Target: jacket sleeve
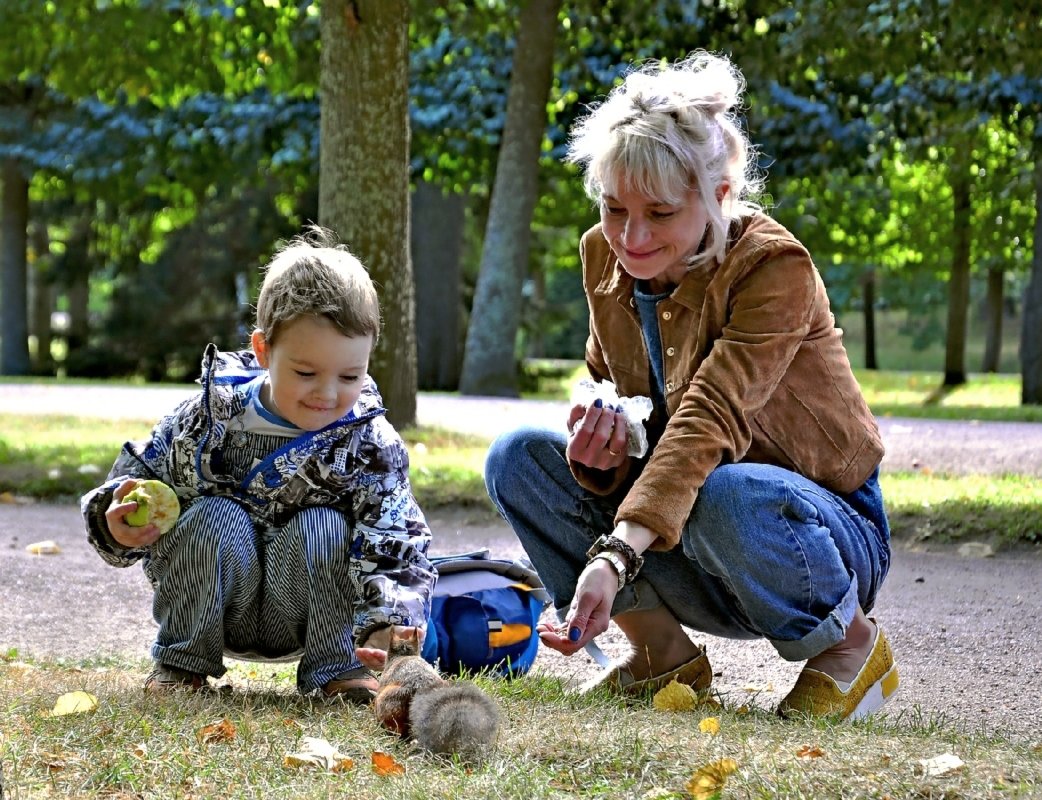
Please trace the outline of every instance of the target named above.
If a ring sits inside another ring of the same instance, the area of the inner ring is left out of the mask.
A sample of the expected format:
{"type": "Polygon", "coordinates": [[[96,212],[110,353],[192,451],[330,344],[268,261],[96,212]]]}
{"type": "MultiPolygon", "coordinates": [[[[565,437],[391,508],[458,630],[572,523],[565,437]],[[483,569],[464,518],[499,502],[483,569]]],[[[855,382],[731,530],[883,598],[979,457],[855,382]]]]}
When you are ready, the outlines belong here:
{"type": "Polygon", "coordinates": [[[429,618],[436,573],[427,555],[431,539],[430,529],[413,495],[408,477],[408,456],[403,442],[382,416],[373,422],[377,430],[377,455],[370,463],[369,471],[356,493],[354,504],[355,534],[351,550],[360,588],[359,609],[355,616],[354,633],[356,643],[360,645],[376,630],[389,625],[424,626],[429,618]]]}
{"type": "Polygon", "coordinates": [[[154,428],[148,441],[142,442],[126,442],[110,470],[105,483],[82,496],[80,503],[89,543],[108,564],[119,567],[127,567],[137,562],[149,552],[149,548],[125,548],[113,539],[108,529],[105,512],[112,503],[115,490],[124,481],[131,478],[140,479],[157,479],[169,483],[163,456],[169,450],[176,424],[175,414],[163,418],[154,428]]]}
{"type": "Polygon", "coordinates": [[[734,281],[728,302],[727,321],[706,358],[699,365],[645,468],[635,481],[618,510],[617,520],[632,520],[660,533],[660,539],[652,549],[669,549],[676,545],[702,485],[712,470],[721,464],[741,461],[752,442],[752,417],[768,403],[808,333],[812,308],[818,296],[819,285],[813,264],[802,246],[771,245],[749,255],[749,267],[734,281]]]}

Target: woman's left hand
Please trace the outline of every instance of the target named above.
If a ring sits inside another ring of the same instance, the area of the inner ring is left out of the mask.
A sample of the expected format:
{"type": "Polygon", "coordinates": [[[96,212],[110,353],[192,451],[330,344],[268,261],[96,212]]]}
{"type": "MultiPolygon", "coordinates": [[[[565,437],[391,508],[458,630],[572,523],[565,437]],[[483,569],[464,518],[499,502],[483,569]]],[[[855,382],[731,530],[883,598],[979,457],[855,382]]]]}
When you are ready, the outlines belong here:
{"type": "Polygon", "coordinates": [[[578,404],[572,407],[568,421],[569,438],[566,452],[569,459],[595,469],[605,470],[616,468],[627,460],[627,430],[624,417],[611,406],[595,403],[588,406],[578,404]]]}
{"type": "Polygon", "coordinates": [[[611,618],[611,609],[618,590],[618,576],[609,561],[597,559],[587,565],[578,578],[576,589],[567,617],[560,627],[541,622],[537,627],[541,641],[547,646],[565,655],[572,655],[607,629],[611,618]]]}

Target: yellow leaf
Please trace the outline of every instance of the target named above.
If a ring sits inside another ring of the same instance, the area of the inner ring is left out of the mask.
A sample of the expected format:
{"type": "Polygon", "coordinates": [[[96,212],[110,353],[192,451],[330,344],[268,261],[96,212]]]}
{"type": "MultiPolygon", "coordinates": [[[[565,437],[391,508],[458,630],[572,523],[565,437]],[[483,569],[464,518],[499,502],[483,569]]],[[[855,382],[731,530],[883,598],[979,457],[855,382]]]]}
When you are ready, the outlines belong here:
{"type": "Polygon", "coordinates": [[[9,504],[15,504],[17,501],[15,497],[11,492],[7,491],[0,493],[0,503],[9,504]]]}
{"type": "Polygon", "coordinates": [[[401,775],[405,773],[405,767],[394,759],[391,754],[379,751],[372,751],[372,764],[374,772],[378,775],[384,776],[395,775],[401,775]]]}
{"type": "Polygon", "coordinates": [[[197,731],[197,737],[200,742],[206,744],[231,741],[235,739],[237,731],[235,726],[229,719],[225,718],[217,722],[204,726],[197,731]]]}
{"type": "Polygon", "coordinates": [[[92,712],[98,707],[98,702],[95,696],[83,691],[74,691],[60,696],[57,700],[49,716],[59,716],[92,712]]]}
{"type": "Polygon", "coordinates": [[[353,760],[341,753],[325,739],[310,737],[303,737],[303,748],[300,752],[287,754],[284,758],[284,765],[290,767],[313,766],[333,772],[339,772],[351,769],[354,765],[353,760]]]}
{"type": "Polygon", "coordinates": [[[675,679],[658,691],[653,698],[653,706],[656,710],[665,711],[691,711],[698,705],[698,698],[691,686],[680,683],[675,679]]]}
{"type": "Polygon", "coordinates": [[[804,745],[796,751],[797,758],[820,758],[825,756],[825,752],[818,746],[804,745]]]}
{"type": "Polygon", "coordinates": [[[133,747],[132,751],[133,755],[137,757],[143,759],[148,757],[148,751],[146,743],[138,743],[133,747]]]}
{"type": "Polygon", "coordinates": [[[699,724],[699,730],[703,733],[711,735],[717,735],[720,730],[720,723],[718,717],[708,717],[701,720],[699,724]]]}
{"type": "Polygon", "coordinates": [[[724,788],[728,776],[737,770],[737,763],[734,759],[726,758],[707,765],[696,771],[684,786],[694,800],[708,800],[720,792],[724,788]]]}
{"type": "Polygon", "coordinates": [[[50,555],[59,554],[61,550],[57,543],[52,540],[45,540],[33,543],[26,546],[26,551],[34,555],[50,555]]]}

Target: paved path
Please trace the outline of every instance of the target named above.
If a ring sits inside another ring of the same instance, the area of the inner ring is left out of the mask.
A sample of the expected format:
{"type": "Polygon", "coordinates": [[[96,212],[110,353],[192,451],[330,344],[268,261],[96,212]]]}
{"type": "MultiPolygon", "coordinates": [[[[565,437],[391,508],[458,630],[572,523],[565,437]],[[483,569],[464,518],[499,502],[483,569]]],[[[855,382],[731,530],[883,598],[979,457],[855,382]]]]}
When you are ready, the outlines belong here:
{"type": "MultiPolygon", "coordinates": [[[[898,544],[875,613],[887,629],[899,659],[903,690],[888,708],[903,720],[945,720],[963,729],[1042,743],[1042,558],[1037,550],[983,558],[949,548],[927,552],[898,544]]],[[[82,658],[112,655],[143,659],[155,629],[150,617],[150,593],[140,568],[120,570],[108,567],[86,545],[77,508],[70,504],[0,504],[0,653],[15,647],[23,656],[82,658]],[[58,556],[30,556],[26,544],[53,538],[63,550],[58,556]]],[[[885,419],[880,423],[888,450],[883,469],[931,468],[936,472],[1018,472],[1042,476],[1042,425],[885,419]]],[[[41,387],[0,384],[0,411],[33,414],[90,413],[119,418],[155,419],[191,390],[181,387],[122,390],[100,387],[41,387]]],[[[743,701],[772,708],[790,687],[801,665],[782,662],[766,644],[697,637],[708,644],[718,690],[743,701]]],[[[420,423],[458,427],[489,436],[523,421],[562,425],[565,404],[423,394],[419,399],[420,423]]],[[[482,513],[440,512],[431,516],[436,552],[448,553],[485,545],[502,557],[522,554],[508,527],[482,513]]],[[[536,667],[578,681],[596,669],[584,655],[567,660],[544,648],[536,667]]],[[[620,653],[624,641],[614,627],[600,638],[609,655],[620,653]]]]}

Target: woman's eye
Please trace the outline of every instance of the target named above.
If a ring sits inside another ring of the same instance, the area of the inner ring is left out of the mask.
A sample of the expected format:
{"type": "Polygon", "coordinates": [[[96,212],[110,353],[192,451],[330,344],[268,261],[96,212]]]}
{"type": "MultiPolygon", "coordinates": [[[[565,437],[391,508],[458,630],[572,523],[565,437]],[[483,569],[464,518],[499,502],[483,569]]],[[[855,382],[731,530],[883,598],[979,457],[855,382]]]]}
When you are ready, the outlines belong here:
{"type": "Polygon", "coordinates": [[[605,206],[605,212],[610,215],[620,215],[624,213],[624,209],[617,207],[605,206]]]}
{"type": "Polygon", "coordinates": [[[669,219],[673,217],[676,212],[672,211],[656,211],[651,214],[652,219],[661,221],[669,219]]]}

